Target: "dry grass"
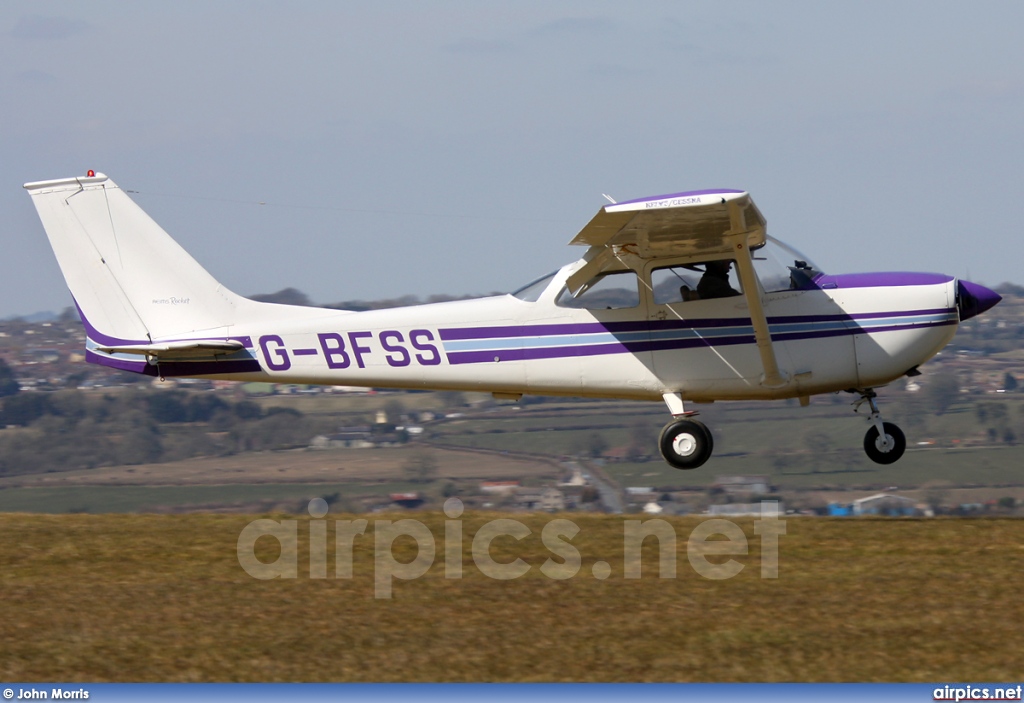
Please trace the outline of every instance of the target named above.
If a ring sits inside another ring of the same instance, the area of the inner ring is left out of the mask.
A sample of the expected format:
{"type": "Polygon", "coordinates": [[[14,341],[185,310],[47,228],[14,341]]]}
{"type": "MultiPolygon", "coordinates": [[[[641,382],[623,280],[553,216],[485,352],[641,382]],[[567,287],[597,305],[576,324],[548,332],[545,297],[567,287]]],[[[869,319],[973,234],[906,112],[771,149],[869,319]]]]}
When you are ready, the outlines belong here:
{"type": "MultiPolygon", "coordinates": [[[[470,537],[491,515],[465,515],[465,578],[446,581],[441,563],[443,516],[417,513],[438,538],[439,558],[425,578],[396,584],[393,600],[373,599],[372,537],[359,538],[353,579],[307,579],[301,552],[299,579],[257,581],[238,566],[235,550],[238,534],[251,516],[72,516],[0,515],[0,598],[5,610],[0,626],[0,680],[135,681],[1010,681],[1024,678],[1024,601],[1020,578],[1024,564],[1024,520],[859,520],[789,519],[780,543],[780,579],[759,579],[758,539],[749,520],[741,523],[750,540],[751,554],[735,557],[746,566],[736,578],[714,582],[696,575],[683,554],[685,540],[699,519],[671,519],[681,540],[678,579],[659,579],[652,567],[638,581],[622,578],[622,517],[573,516],[581,531],[573,541],[583,554],[583,570],[576,578],[554,582],[537,569],[550,555],[538,537],[551,515],[524,516],[534,534],[517,544],[509,538],[495,542],[495,559],[522,558],[534,567],[527,576],[507,582],[482,577],[469,556],[470,537]],[[612,577],[600,582],[589,571],[596,559],[611,563],[612,577]]],[[[396,554],[412,557],[410,546],[396,541],[396,554]]],[[[654,545],[644,558],[653,566],[654,545]]]]}

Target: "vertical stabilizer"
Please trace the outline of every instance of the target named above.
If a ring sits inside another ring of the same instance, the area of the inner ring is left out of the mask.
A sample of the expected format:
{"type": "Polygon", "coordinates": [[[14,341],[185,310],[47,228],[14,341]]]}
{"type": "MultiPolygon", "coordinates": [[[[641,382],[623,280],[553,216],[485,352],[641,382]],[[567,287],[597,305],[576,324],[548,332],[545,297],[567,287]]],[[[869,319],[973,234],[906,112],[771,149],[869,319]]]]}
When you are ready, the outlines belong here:
{"type": "Polygon", "coordinates": [[[239,306],[254,304],[224,288],[116,185],[102,173],[94,176],[24,184],[33,200],[66,281],[89,327],[104,336],[120,340],[141,341],[180,336],[225,334],[238,316],[239,306]]]}

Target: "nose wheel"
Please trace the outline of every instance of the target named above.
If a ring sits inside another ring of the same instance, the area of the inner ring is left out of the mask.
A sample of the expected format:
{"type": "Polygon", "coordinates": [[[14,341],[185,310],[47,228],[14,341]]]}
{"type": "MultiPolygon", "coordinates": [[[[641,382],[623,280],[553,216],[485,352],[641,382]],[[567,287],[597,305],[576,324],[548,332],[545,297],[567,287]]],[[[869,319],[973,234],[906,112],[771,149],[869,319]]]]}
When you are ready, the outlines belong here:
{"type": "Polygon", "coordinates": [[[872,425],[867,432],[864,439],[864,449],[867,455],[873,462],[884,465],[892,464],[901,458],[906,448],[906,441],[905,436],[901,429],[895,424],[882,421],[880,412],[875,401],[877,394],[871,389],[867,389],[861,392],[861,398],[855,404],[855,412],[863,403],[868,402],[871,412],[868,418],[872,425]]]}
{"type": "Polygon", "coordinates": [[[661,434],[659,444],[662,456],[673,467],[684,470],[696,469],[705,463],[711,455],[713,450],[713,439],[711,433],[703,423],[690,419],[679,419],[667,424],[661,434]]]}
{"type": "Polygon", "coordinates": [[[879,428],[872,426],[867,432],[864,439],[864,448],[868,457],[876,463],[885,465],[895,463],[903,454],[906,447],[905,437],[901,429],[893,423],[882,422],[883,429],[880,433],[879,428]]]}

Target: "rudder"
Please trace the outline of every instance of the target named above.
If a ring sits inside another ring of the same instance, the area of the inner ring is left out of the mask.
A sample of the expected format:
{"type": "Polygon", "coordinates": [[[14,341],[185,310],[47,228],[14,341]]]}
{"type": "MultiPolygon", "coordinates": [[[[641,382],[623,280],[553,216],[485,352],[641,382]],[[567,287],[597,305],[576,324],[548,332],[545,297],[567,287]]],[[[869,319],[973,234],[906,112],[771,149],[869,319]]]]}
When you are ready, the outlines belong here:
{"type": "Polygon", "coordinates": [[[140,341],[182,336],[212,336],[223,334],[236,322],[240,307],[255,304],[223,287],[113,182],[101,173],[94,176],[29,183],[24,186],[30,193],[66,281],[88,327],[114,339],[140,341]]]}

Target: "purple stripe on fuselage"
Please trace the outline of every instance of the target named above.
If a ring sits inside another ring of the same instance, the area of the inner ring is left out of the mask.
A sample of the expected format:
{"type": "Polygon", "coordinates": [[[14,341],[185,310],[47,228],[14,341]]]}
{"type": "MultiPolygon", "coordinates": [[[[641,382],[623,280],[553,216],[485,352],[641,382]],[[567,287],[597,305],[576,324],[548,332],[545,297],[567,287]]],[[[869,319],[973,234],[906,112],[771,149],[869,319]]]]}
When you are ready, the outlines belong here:
{"type": "Polygon", "coordinates": [[[750,324],[750,318],[706,318],[708,319],[655,321],[639,320],[626,322],[545,324],[534,325],[457,328],[443,328],[438,331],[442,341],[458,341],[497,338],[510,338],[552,335],[574,335],[640,332],[656,329],[695,328],[714,328],[750,324]]]}
{"type": "Polygon", "coordinates": [[[644,332],[655,329],[697,328],[708,328],[725,327],[750,324],[749,318],[714,318],[699,320],[647,321],[643,320],[624,322],[592,323],[577,323],[469,328],[454,328],[440,329],[439,334],[442,341],[459,341],[498,338],[512,338],[557,335],[578,335],[612,333],[644,332]]]}
{"type": "MultiPolygon", "coordinates": [[[[850,314],[846,313],[822,315],[770,316],[766,318],[769,324],[796,324],[822,322],[854,322],[882,318],[895,318],[956,313],[956,308],[934,308],[921,310],[861,313],[850,314]]],[[[722,327],[751,326],[751,318],[711,318],[700,320],[679,320],[649,321],[647,329],[653,332],[663,330],[686,329],[704,329],[722,327]]],[[[618,329],[615,323],[608,323],[606,332],[640,331],[637,329],[618,329]]]]}
{"type": "Polygon", "coordinates": [[[672,194],[653,196],[624,201],[615,203],[614,205],[623,205],[657,201],[669,199],[700,196],[707,195],[730,195],[743,193],[743,190],[729,189],[705,189],[672,194]]]}
{"type": "Polygon", "coordinates": [[[949,283],[955,279],[951,276],[942,274],[903,272],[878,272],[872,273],[829,275],[822,275],[815,278],[814,283],[817,288],[828,289],[836,288],[841,289],[873,287],[889,287],[923,285],[935,285],[949,283]]]}
{"type": "MultiPolygon", "coordinates": [[[[579,335],[609,333],[622,333],[685,329],[708,329],[751,325],[751,318],[706,318],[708,319],[650,321],[575,323],[540,325],[472,327],[464,328],[443,328],[438,331],[442,341],[462,341],[488,339],[498,339],[560,335],[579,335]]],[[[939,314],[956,312],[954,308],[936,308],[922,310],[820,315],[772,316],[767,318],[770,324],[792,324],[822,322],[839,322],[939,314]]]]}
{"type": "Polygon", "coordinates": [[[788,324],[822,322],[833,322],[867,320],[881,318],[911,317],[916,316],[954,313],[956,308],[936,308],[920,310],[864,313],[823,315],[789,316],[773,316],[766,318],[770,324],[788,324]]]}
{"type": "MultiPolygon", "coordinates": [[[[633,342],[534,348],[519,348],[482,351],[448,352],[447,357],[450,364],[480,363],[562,358],[614,354],[630,352],[666,351],[702,347],[714,347],[744,344],[754,344],[756,340],[753,334],[706,338],[696,338],[660,340],[641,340],[633,342]]],[[[957,324],[955,318],[939,321],[909,325],[888,325],[864,328],[858,327],[811,331],[772,333],[772,341],[792,341],[892,331],[944,326],[957,324]]]]}
{"type": "Polygon", "coordinates": [[[896,325],[872,326],[841,329],[795,332],[791,333],[783,332],[771,334],[773,341],[790,341],[839,336],[851,336],[861,334],[871,334],[882,332],[901,330],[918,330],[922,328],[944,326],[957,324],[957,320],[953,319],[939,321],[896,325]]]}
{"type": "Polygon", "coordinates": [[[724,346],[755,343],[754,335],[736,335],[716,338],[709,340],[703,338],[674,340],[644,340],[626,343],[610,343],[589,345],[485,351],[452,352],[447,354],[449,364],[481,363],[492,362],[496,359],[500,362],[524,360],[550,359],[615,354],[630,352],[634,353],[683,349],[701,347],[724,346]]]}

